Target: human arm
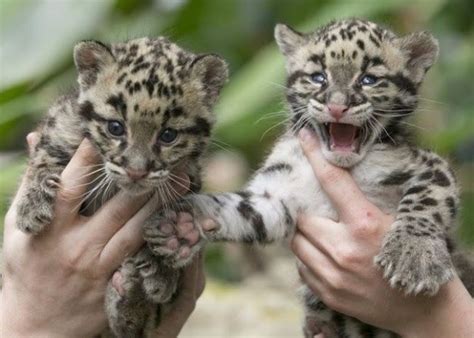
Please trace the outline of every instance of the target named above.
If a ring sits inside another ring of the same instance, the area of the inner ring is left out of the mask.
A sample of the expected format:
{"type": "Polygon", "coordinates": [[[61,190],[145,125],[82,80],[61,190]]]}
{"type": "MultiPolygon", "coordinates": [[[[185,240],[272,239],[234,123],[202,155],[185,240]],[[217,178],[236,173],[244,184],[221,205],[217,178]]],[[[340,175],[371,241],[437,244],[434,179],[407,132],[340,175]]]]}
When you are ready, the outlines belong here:
{"type": "Polygon", "coordinates": [[[385,214],[366,199],[347,171],[333,166],[326,161],[320,151],[317,139],[310,134],[301,141],[304,151],[318,179],[337,210],[340,218],[337,222],[310,214],[300,215],[298,225],[298,231],[293,240],[292,249],[304,265],[300,269],[301,277],[318,297],[331,308],[370,324],[393,331],[405,337],[472,337],[474,333],[474,321],[468,319],[474,317],[474,302],[458,277],[443,286],[434,297],[420,296],[407,296],[395,289],[391,288],[373,262],[373,258],[379,252],[383,238],[393,221],[393,216],[385,214]]]}

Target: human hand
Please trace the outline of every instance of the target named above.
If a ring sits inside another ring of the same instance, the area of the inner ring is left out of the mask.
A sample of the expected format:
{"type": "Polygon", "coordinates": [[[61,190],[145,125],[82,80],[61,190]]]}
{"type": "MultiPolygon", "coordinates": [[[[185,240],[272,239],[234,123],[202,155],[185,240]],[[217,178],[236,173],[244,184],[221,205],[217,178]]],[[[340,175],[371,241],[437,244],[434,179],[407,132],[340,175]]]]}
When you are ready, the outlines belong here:
{"type": "MultiPolygon", "coordinates": [[[[148,196],[130,196],[120,192],[90,217],[79,215],[77,205],[86,190],[89,175],[100,158],[88,141],[84,140],[61,175],[62,186],[59,191],[55,206],[55,218],[46,231],[36,236],[26,234],[16,228],[16,209],[18,198],[25,188],[23,183],[5,218],[3,254],[4,264],[3,286],[0,307],[2,336],[7,337],[21,336],[38,337],[91,336],[99,333],[107,326],[104,309],[104,301],[106,286],[112,274],[121,264],[124,258],[137,252],[143,244],[141,226],[148,217],[159,205],[159,201],[148,196]]],[[[31,149],[37,142],[37,134],[30,134],[27,139],[31,149]]],[[[184,189],[178,185],[173,187],[182,194],[184,189]]]]}
{"type": "Polygon", "coordinates": [[[177,337],[184,325],[195,308],[197,300],[201,295],[205,287],[205,277],[203,263],[204,262],[202,253],[200,253],[193,259],[192,263],[185,267],[180,283],[178,296],[172,305],[170,311],[164,314],[159,326],[154,334],[154,338],[166,338],[177,337]]]}
{"type": "Polygon", "coordinates": [[[474,307],[473,302],[467,291],[457,277],[442,288],[435,297],[417,296],[406,296],[401,292],[391,288],[373,262],[374,256],[379,252],[383,237],[393,221],[393,216],[385,214],[368,200],[359,189],[348,171],[334,166],[327,162],[320,151],[318,140],[308,131],[304,130],[300,135],[301,145],[306,156],[323,188],[338,212],[339,218],[338,222],[312,214],[299,215],[298,230],[292,242],[292,249],[304,265],[298,268],[302,279],[322,301],[332,309],[378,327],[393,331],[403,336],[416,337],[472,337],[474,332],[474,325],[465,319],[474,316],[474,307]]]}

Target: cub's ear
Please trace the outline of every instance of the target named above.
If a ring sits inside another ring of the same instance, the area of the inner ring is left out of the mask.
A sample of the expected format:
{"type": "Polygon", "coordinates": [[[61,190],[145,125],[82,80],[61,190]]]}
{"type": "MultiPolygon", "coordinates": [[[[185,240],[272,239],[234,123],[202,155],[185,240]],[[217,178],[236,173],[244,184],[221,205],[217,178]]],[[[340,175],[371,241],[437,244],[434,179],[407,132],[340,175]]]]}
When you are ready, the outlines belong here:
{"type": "Polygon", "coordinates": [[[301,33],[284,24],[279,23],[275,26],[274,35],[276,41],[278,45],[280,50],[285,56],[289,56],[295,52],[297,48],[304,44],[306,40],[305,36],[301,33]]]}
{"type": "Polygon", "coordinates": [[[78,43],[74,48],[74,61],[79,74],[78,80],[80,85],[86,88],[96,83],[97,78],[97,74],[107,66],[116,62],[109,47],[109,46],[97,41],[83,41],[78,43]]]}
{"type": "Polygon", "coordinates": [[[211,106],[216,102],[222,88],[228,79],[228,67],[226,62],[219,55],[212,54],[197,55],[190,65],[192,76],[201,82],[206,93],[206,103],[211,106]]]}
{"type": "Polygon", "coordinates": [[[416,32],[396,40],[399,47],[408,58],[406,65],[408,69],[411,73],[415,82],[421,82],[425,74],[436,61],[439,53],[439,45],[437,40],[428,32],[416,32]]]}

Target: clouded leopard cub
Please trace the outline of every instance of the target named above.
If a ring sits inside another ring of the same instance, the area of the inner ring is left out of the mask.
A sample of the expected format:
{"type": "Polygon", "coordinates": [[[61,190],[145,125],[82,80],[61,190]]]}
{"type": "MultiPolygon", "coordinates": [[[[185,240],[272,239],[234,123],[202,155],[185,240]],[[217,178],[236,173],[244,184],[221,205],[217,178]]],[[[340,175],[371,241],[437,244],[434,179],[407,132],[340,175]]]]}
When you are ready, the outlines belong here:
{"type": "MultiPolygon", "coordinates": [[[[308,126],[314,130],[322,142],[324,155],[330,162],[348,169],[367,197],[385,212],[397,215],[396,219],[385,238],[380,252],[375,260],[392,287],[397,287],[413,294],[422,293],[435,294],[440,286],[452,278],[455,273],[447,240],[448,232],[453,226],[458,207],[458,190],[452,173],[446,161],[432,152],[417,148],[409,143],[407,125],[401,122],[416,109],[418,98],[417,93],[425,74],[435,61],[438,53],[438,43],[429,33],[423,32],[400,37],[374,23],[352,19],[332,23],[309,34],[299,33],[284,25],[276,25],[275,34],[278,45],[285,56],[288,76],[286,96],[293,119],[289,130],[308,126]]],[[[321,188],[301,150],[296,136],[289,132],[280,138],[262,167],[242,191],[234,193],[192,195],[183,199],[181,209],[194,215],[195,223],[202,235],[201,243],[208,241],[234,241],[267,243],[283,239],[293,233],[297,212],[306,210],[317,211],[321,216],[337,219],[337,215],[321,188]],[[216,231],[206,232],[198,221],[206,217],[214,218],[220,227],[216,231]]],[[[372,331],[372,336],[385,337],[393,334],[373,328],[330,310],[305,288],[306,318],[333,329],[335,337],[360,337],[372,331]]],[[[162,232],[159,225],[175,221],[164,213],[145,227],[145,238],[154,252],[165,256],[169,264],[180,266],[187,263],[177,253],[183,248],[171,249],[167,246],[168,241],[180,236],[162,232]]],[[[314,328],[307,326],[305,332],[309,338],[315,333],[314,328]]],[[[200,248],[199,244],[189,249],[196,251],[200,248]]],[[[184,241],[180,242],[183,247],[190,246],[184,241]]]]}
{"type": "MultiPolygon", "coordinates": [[[[212,109],[221,88],[227,79],[227,65],[221,58],[211,54],[196,55],[183,49],[164,38],[154,38],[142,38],[109,45],[94,41],[87,41],[77,44],[74,50],[74,59],[78,74],[79,90],[69,95],[61,97],[50,109],[44,122],[39,129],[40,140],[32,154],[26,176],[27,188],[19,204],[17,221],[20,228],[28,233],[39,234],[53,219],[53,207],[60,181],[60,175],[83,138],[87,137],[97,149],[102,159],[97,178],[91,180],[91,188],[96,187],[99,195],[106,189],[110,191],[124,190],[133,195],[156,192],[164,200],[176,194],[169,187],[175,170],[184,171],[190,176],[191,191],[199,191],[201,184],[200,171],[202,154],[206,148],[215,119],[212,109]]],[[[113,287],[108,288],[106,304],[111,329],[117,337],[142,337],[148,328],[155,323],[158,305],[169,302],[176,290],[180,271],[163,264],[145,247],[135,256],[126,260],[121,268],[124,279],[125,296],[121,298],[113,287]]],[[[91,196],[82,205],[94,210],[83,210],[89,213],[101,206],[88,203],[98,196],[91,196]]]]}

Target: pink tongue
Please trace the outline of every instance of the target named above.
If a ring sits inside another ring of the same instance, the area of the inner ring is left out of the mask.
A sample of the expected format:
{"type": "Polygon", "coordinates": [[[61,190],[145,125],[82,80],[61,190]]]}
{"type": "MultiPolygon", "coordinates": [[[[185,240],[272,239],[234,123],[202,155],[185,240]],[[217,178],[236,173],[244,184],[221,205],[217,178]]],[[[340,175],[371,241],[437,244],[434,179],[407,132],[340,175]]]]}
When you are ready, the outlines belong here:
{"type": "Polygon", "coordinates": [[[356,132],[357,128],[353,125],[337,123],[330,123],[329,134],[330,132],[331,142],[335,147],[347,147],[352,145],[356,136],[356,132]]]}

